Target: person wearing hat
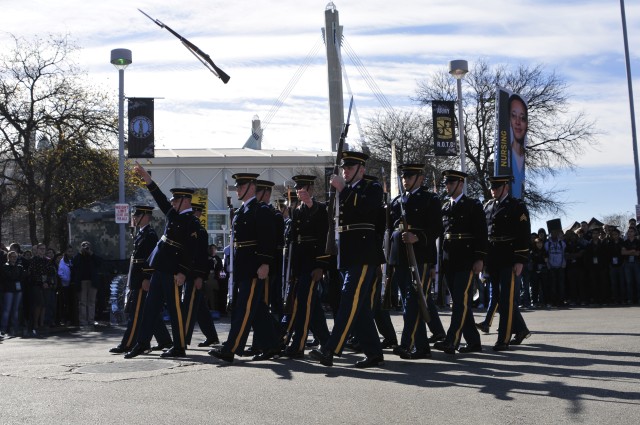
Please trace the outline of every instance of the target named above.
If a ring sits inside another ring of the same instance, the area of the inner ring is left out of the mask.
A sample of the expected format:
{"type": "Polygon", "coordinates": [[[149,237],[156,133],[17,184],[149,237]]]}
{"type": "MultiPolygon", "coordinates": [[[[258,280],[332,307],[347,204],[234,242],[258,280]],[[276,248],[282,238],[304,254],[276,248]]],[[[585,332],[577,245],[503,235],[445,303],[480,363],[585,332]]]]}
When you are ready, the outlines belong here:
{"type": "Polygon", "coordinates": [[[243,352],[251,327],[260,336],[263,352],[255,355],[253,360],[265,360],[272,357],[279,352],[280,345],[278,335],[272,321],[264,300],[265,289],[275,249],[275,233],[272,214],[267,206],[258,202],[256,198],[256,181],[259,174],[249,173],[237,173],[232,176],[235,180],[238,199],[243,202],[234,215],[232,226],[234,284],[237,290],[230,328],[227,339],[220,348],[213,348],[208,354],[229,363],[233,362],[235,355],[243,352]]]}
{"type": "MultiPolygon", "coordinates": [[[[161,354],[161,357],[180,357],[185,356],[186,343],[185,334],[186,325],[180,303],[180,287],[192,273],[197,251],[201,245],[198,241],[200,224],[192,212],[191,201],[194,190],[187,188],[171,188],[172,197],[169,201],[142,165],[136,162],[133,170],[142,178],[161,211],[166,215],[164,233],[149,257],[149,266],[154,270],[151,279],[136,345],[124,357],[133,358],[147,351],[156,324],[165,303],[169,311],[173,336],[173,346],[167,351],[161,354]]],[[[195,277],[197,283],[201,278],[195,277]]]]}
{"type": "Polygon", "coordinates": [[[300,205],[291,212],[291,222],[289,238],[291,242],[291,271],[294,275],[293,279],[297,280],[295,291],[295,298],[290,327],[292,332],[291,343],[284,351],[284,355],[289,358],[298,359],[304,358],[304,351],[308,333],[310,329],[321,344],[326,343],[329,337],[329,332],[324,313],[321,305],[319,288],[323,275],[329,264],[329,255],[325,254],[326,241],[328,226],[328,219],[325,205],[313,199],[313,191],[315,176],[307,175],[296,175],[291,178],[295,183],[295,189],[300,205]]]}
{"type": "Polygon", "coordinates": [[[434,343],[434,349],[440,350],[451,355],[455,354],[456,349],[462,353],[477,352],[482,350],[480,336],[474,322],[471,301],[473,297],[473,281],[483,269],[484,261],[487,254],[487,227],[482,205],[478,200],[467,197],[463,190],[467,173],[455,170],[446,170],[442,173],[448,197],[442,208],[443,231],[442,244],[443,259],[442,266],[446,282],[452,296],[452,310],[450,324],[445,340],[434,343]],[[463,335],[467,343],[466,347],[459,347],[463,335]]]}
{"type": "Polygon", "coordinates": [[[523,201],[510,195],[510,185],[513,179],[511,175],[498,175],[488,178],[492,197],[484,206],[488,231],[489,249],[486,264],[486,269],[498,293],[499,298],[498,305],[499,318],[498,339],[493,348],[494,352],[508,350],[510,345],[518,345],[531,335],[519,310],[518,304],[519,282],[524,266],[529,260],[529,245],[531,229],[528,210],[523,201]]]}
{"type": "Polygon", "coordinates": [[[429,287],[435,275],[435,265],[437,261],[436,240],[443,230],[441,204],[439,197],[423,186],[424,178],[424,164],[402,164],[399,168],[402,181],[401,194],[391,202],[391,220],[394,226],[389,261],[394,267],[393,278],[401,291],[404,308],[403,312],[404,324],[400,344],[393,352],[405,359],[422,359],[431,357],[426,325],[421,313],[417,298],[422,295],[416,293],[412,285],[412,275],[405,245],[410,244],[413,248],[419,273],[422,279],[421,285],[425,286],[428,311],[430,316],[429,326],[435,337],[434,341],[443,340],[447,335],[438,314],[435,304],[429,293],[429,287]],[[404,212],[408,229],[401,226],[402,212],[404,212]]]}
{"type": "MultiPolygon", "coordinates": [[[[147,259],[155,247],[158,241],[158,236],[150,224],[154,207],[147,205],[138,205],[133,207],[131,219],[131,226],[137,230],[134,237],[134,244],[130,262],[130,272],[128,278],[128,294],[125,309],[128,315],[128,322],[120,344],[110,349],[109,353],[120,354],[130,351],[137,339],[147,294],[150,286],[150,281],[153,270],[149,265],[147,259]]],[[[162,320],[158,320],[155,336],[158,341],[158,345],[168,349],[172,344],[171,338],[162,320]]]]}
{"type": "Polygon", "coordinates": [[[344,151],[341,160],[342,175],[331,175],[330,184],[336,189],[336,204],[339,208],[339,217],[336,228],[339,239],[337,265],[343,280],[340,302],[332,331],[328,341],[319,349],[311,350],[310,355],[325,366],[332,366],[334,355],[341,355],[348,336],[352,334],[358,337],[359,343],[366,357],[355,364],[357,368],[375,367],[384,365],[384,359],[381,345],[375,325],[370,301],[371,287],[379,260],[379,247],[375,229],[379,209],[382,202],[382,188],[378,185],[369,184],[364,180],[365,166],[368,155],[358,152],[344,151]]]}
{"type": "MultiPolygon", "coordinates": [[[[209,274],[208,249],[208,233],[205,228],[201,225],[199,230],[198,241],[199,246],[197,250],[192,276],[188,278],[184,286],[183,307],[183,315],[186,321],[186,345],[190,345],[195,324],[197,321],[201,331],[205,336],[205,340],[197,345],[200,347],[206,347],[220,343],[213,319],[210,313],[204,296],[205,292],[204,286],[209,274]],[[193,279],[198,276],[201,279],[193,279]],[[200,283],[199,287],[196,283],[200,283]]],[[[199,203],[192,203],[193,214],[200,223],[200,218],[206,205],[199,203]]]]}

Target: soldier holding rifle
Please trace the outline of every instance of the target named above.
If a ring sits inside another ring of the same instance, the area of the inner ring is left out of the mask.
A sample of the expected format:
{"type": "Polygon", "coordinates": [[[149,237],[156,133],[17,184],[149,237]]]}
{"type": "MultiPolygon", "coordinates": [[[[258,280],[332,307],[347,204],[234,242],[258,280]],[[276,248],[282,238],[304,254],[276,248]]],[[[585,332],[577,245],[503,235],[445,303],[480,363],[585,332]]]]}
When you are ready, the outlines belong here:
{"type": "Polygon", "coordinates": [[[380,366],[384,364],[382,349],[374,321],[370,303],[371,285],[376,273],[376,267],[379,263],[378,253],[379,247],[375,229],[378,211],[382,202],[382,190],[380,186],[368,184],[363,178],[365,173],[365,164],[368,154],[344,151],[341,158],[342,176],[332,174],[330,184],[336,189],[339,214],[336,230],[339,236],[338,259],[338,268],[343,280],[340,303],[332,332],[328,340],[321,349],[313,349],[310,354],[322,364],[326,366],[333,366],[333,355],[341,355],[346,340],[351,331],[357,337],[366,358],[356,363],[355,367],[364,368],[380,366]]]}
{"type": "Polygon", "coordinates": [[[443,252],[443,269],[446,281],[451,293],[453,305],[450,325],[445,340],[434,343],[434,349],[441,350],[452,356],[457,348],[460,353],[477,352],[482,350],[479,332],[475,326],[472,312],[473,278],[483,270],[484,260],[487,254],[487,229],[485,217],[482,205],[478,200],[469,198],[463,193],[464,181],[468,174],[455,170],[447,170],[442,173],[449,198],[442,207],[442,213],[444,232],[442,244],[443,252]],[[466,347],[458,347],[463,335],[467,343],[466,347]]]}
{"type": "Polygon", "coordinates": [[[292,177],[300,204],[296,209],[292,210],[291,234],[290,234],[292,254],[291,259],[291,266],[297,280],[295,301],[293,311],[293,335],[291,344],[285,351],[285,357],[297,359],[304,358],[304,352],[308,331],[312,330],[315,338],[318,338],[321,344],[325,344],[329,337],[329,332],[320,300],[319,286],[324,272],[329,264],[329,255],[325,254],[327,231],[327,214],[325,205],[312,198],[315,176],[305,175],[297,175],[292,177]]]}
{"type": "MultiPolygon", "coordinates": [[[[424,179],[424,164],[404,164],[399,167],[401,179],[400,195],[393,200],[391,207],[391,219],[395,226],[392,238],[390,262],[394,267],[393,278],[400,289],[403,301],[404,325],[400,344],[393,352],[404,359],[419,359],[431,357],[425,322],[419,306],[419,297],[424,297],[424,291],[429,292],[429,285],[435,274],[434,267],[437,255],[435,242],[442,232],[442,221],[441,204],[439,198],[422,186],[424,179]],[[411,267],[417,267],[420,279],[419,294],[411,284],[412,278],[411,267]],[[406,249],[408,244],[412,245],[415,256],[416,265],[410,264],[406,249]],[[404,211],[407,228],[403,228],[399,225],[404,211]]],[[[430,327],[435,335],[444,335],[445,331],[438,315],[436,305],[428,295],[426,299],[430,327]]]]}

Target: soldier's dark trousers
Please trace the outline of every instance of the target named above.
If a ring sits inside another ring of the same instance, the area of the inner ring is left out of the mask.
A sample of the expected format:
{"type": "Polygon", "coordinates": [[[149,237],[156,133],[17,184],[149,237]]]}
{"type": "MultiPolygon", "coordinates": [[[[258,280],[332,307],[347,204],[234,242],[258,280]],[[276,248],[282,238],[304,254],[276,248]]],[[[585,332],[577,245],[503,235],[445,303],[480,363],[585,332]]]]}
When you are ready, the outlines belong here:
{"type": "Polygon", "coordinates": [[[339,270],[343,278],[340,302],[331,335],[324,349],[337,355],[341,355],[345,343],[349,334],[356,335],[364,353],[368,357],[382,357],[382,348],[374,321],[370,303],[370,286],[375,275],[375,268],[368,265],[357,265],[339,270]]]}
{"type": "Polygon", "coordinates": [[[186,335],[186,344],[190,346],[195,323],[197,322],[206,339],[211,340],[215,340],[219,338],[212,318],[207,306],[203,293],[204,286],[200,290],[196,289],[194,282],[190,280],[184,285],[183,310],[183,316],[187,324],[186,335]]]}
{"type": "Polygon", "coordinates": [[[261,342],[258,347],[265,350],[274,349],[279,345],[278,333],[274,325],[274,321],[267,308],[264,299],[266,280],[261,280],[254,278],[252,279],[239,280],[235,284],[238,289],[232,319],[231,325],[227,340],[223,345],[223,351],[235,354],[244,350],[250,329],[254,328],[254,339],[256,334],[260,334],[261,342]]]}
{"type": "Polygon", "coordinates": [[[379,277],[378,272],[372,284],[371,293],[371,306],[374,316],[374,320],[380,334],[386,339],[390,341],[397,341],[397,337],[390,316],[389,310],[383,310],[381,307],[381,289],[382,291],[381,272],[379,277]]]}
{"type": "Polygon", "coordinates": [[[159,317],[160,317],[165,300],[170,315],[172,330],[174,347],[184,350],[186,346],[185,335],[185,322],[183,319],[180,303],[180,293],[179,288],[174,281],[174,277],[172,274],[156,270],[152,275],[150,287],[144,309],[138,342],[144,344],[150,343],[151,338],[156,326],[159,317]]]}
{"type": "Polygon", "coordinates": [[[499,305],[498,310],[500,315],[498,331],[498,343],[502,343],[509,344],[512,334],[516,334],[527,330],[524,320],[519,310],[518,305],[519,279],[515,274],[512,267],[506,267],[496,271],[492,270],[489,278],[498,280],[500,295],[499,305]]]}
{"type": "Polygon", "coordinates": [[[485,318],[482,323],[489,327],[491,326],[496,313],[498,310],[500,299],[500,288],[497,279],[493,279],[490,275],[489,277],[489,288],[490,298],[485,318]]]}
{"type": "Polygon", "coordinates": [[[472,308],[473,286],[473,275],[472,271],[454,271],[446,274],[446,278],[452,297],[452,310],[450,326],[447,333],[446,343],[458,347],[463,335],[468,345],[476,345],[481,343],[479,333],[474,322],[472,308]]]}
{"type": "MultiPolygon", "coordinates": [[[[418,300],[419,294],[416,293],[411,284],[412,279],[412,275],[408,266],[396,266],[394,270],[394,280],[400,290],[403,304],[403,314],[404,324],[400,344],[403,347],[410,349],[414,348],[420,351],[429,350],[429,345],[427,339],[427,334],[426,325],[420,311],[418,300]]],[[[424,279],[426,267],[419,271],[421,279],[424,279]]]]}
{"type": "Polygon", "coordinates": [[[303,271],[299,277],[296,287],[297,292],[294,304],[293,331],[293,336],[291,345],[292,349],[299,352],[304,351],[306,341],[309,330],[313,331],[314,337],[318,339],[321,345],[326,344],[330,334],[328,328],[323,310],[320,303],[319,282],[311,280],[311,271],[303,271]]]}
{"type": "MultiPolygon", "coordinates": [[[[138,339],[139,331],[141,327],[144,308],[146,303],[147,293],[141,289],[130,290],[129,298],[127,302],[128,306],[127,310],[128,318],[127,326],[120,345],[130,350],[138,339]]],[[[159,345],[167,345],[172,342],[171,337],[160,315],[157,319],[153,334],[159,345]]]]}

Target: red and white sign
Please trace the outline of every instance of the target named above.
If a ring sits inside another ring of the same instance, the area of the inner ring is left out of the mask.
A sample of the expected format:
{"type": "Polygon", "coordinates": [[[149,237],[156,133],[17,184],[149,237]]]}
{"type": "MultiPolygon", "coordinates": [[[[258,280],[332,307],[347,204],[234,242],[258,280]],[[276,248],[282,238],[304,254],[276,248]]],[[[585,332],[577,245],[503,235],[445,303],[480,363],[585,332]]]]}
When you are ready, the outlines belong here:
{"type": "Polygon", "coordinates": [[[127,204],[116,204],[115,207],[115,222],[118,224],[125,224],[129,222],[130,220],[129,205],[127,204]]]}

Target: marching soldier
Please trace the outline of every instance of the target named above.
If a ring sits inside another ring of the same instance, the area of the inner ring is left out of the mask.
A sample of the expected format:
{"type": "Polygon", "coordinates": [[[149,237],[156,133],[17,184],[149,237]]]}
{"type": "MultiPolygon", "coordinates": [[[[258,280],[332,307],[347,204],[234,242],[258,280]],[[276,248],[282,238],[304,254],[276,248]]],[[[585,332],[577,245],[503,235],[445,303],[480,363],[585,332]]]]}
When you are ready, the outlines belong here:
{"type": "Polygon", "coordinates": [[[347,336],[351,333],[356,336],[366,357],[355,364],[358,369],[384,365],[383,352],[374,321],[370,301],[371,287],[379,260],[379,247],[375,229],[378,211],[382,201],[382,188],[378,185],[371,185],[364,180],[365,166],[368,155],[363,153],[344,151],[341,162],[342,176],[332,175],[329,183],[335,188],[340,212],[337,230],[339,236],[338,265],[343,281],[340,303],[332,332],[327,342],[320,350],[314,349],[309,353],[322,364],[326,366],[333,366],[333,355],[341,355],[347,336]]]}
{"type": "MultiPolygon", "coordinates": [[[[200,225],[197,219],[192,215],[191,200],[194,189],[182,188],[171,189],[172,197],[169,201],[148,173],[140,164],[136,163],[134,170],[145,182],[156,203],[166,216],[165,232],[149,257],[149,266],[154,269],[151,279],[139,334],[136,345],[124,357],[133,358],[147,351],[156,321],[161,314],[165,301],[170,314],[173,337],[173,347],[161,354],[161,357],[181,357],[185,355],[186,342],[185,337],[185,324],[180,303],[180,288],[192,271],[196,252],[200,244],[198,240],[200,225]]],[[[196,283],[202,278],[196,277],[196,283]]]]}
{"type": "Polygon", "coordinates": [[[293,310],[293,335],[291,345],[283,352],[286,357],[297,359],[304,358],[304,351],[308,333],[310,329],[321,344],[325,344],[329,337],[329,332],[320,300],[319,286],[324,272],[328,266],[329,255],[325,254],[328,221],[326,207],[312,198],[312,190],[316,176],[302,175],[292,176],[295,183],[295,187],[300,206],[292,211],[291,232],[289,236],[292,242],[291,266],[297,280],[296,293],[293,310]]]}
{"type": "Polygon", "coordinates": [[[530,231],[529,213],[523,201],[510,195],[510,184],[514,178],[509,175],[499,175],[489,178],[493,200],[488,201],[484,207],[488,229],[489,250],[487,261],[487,268],[490,278],[495,282],[499,292],[498,312],[500,316],[498,331],[498,339],[493,348],[494,352],[508,350],[510,344],[518,345],[531,335],[519,310],[517,292],[519,288],[517,281],[520,277],[524,266],[528,260],[530,231]],[[515,338],[510,340],[513,333],[515,338]]]}
{"type": "MultiPolygon", "coordinates": [[[[197,321],[201,331],[205,336],[205,340],[197,345],[203,347],[219,344],[219,340],[218,335],[204,296],[204,286],[209,274],[208,259],[208,232],[200,225],[198,240],[199,245],[197,250],[193,273],[184,286],[183,309],[183,316],[185,317],[187,325],[186,330],[186,344],[190,345],[195,324],[197,321]],[[200,282],[200,287],[196,286],[196,282],[200,282]]],[[[192,203],[192,208],[194,216],[199,220],[205,207],[202,203],[192,203]]]]}
{"type": "MultiPolygon", "coordinates": [[[[117,346],[110,349],[109,353],[120,354],[125,353],[131,349],[137,338],[147,293],[149,289],[151,276],[153,271],[149,266],[148,258],[158,242],[157,234],[150,224],[154,207],[145,205],[133,206],[132,218],[132,226],[139,229],[134,238],[134,246],[131,258],[130,271],[128,278],[128,297],[125,309],[128,314],[128,322],[121,343],[117,346]]],[[[157,321],[156,336],[159,346],[168,348],[172,345],[171,338],[162,320],[157,321]]]]}
{"type": "Polygon", "coordinates": [[[445,340],[434,343],[434,348],[451,355],[455,354],[456,348],[461,353],[478,352],[482,350],[479,333],[474,324],[471,301],[473,296],[473,278],[482,271],[485,257],[487,252],[487,231],[486,222],[482,206],[478,200],[469,198],[463,193],[464,181],[468,174],[455,170],[447,170],[442,173],[449,198],[442,208],[443,230],[443,271],[451,293],[453,304],[450,325],[445,340]],[[463,335],[467,343],[466,347],[458,347],[463,335]]]}
{"type": "Polygon", "coordinates": [[[238,289],[229,334],[221,348],[215,348],[209,351],[210,355],[227,362],[233,362],[235,354],[243,350],[251,328],[260,335],[265,348],[263,352],[254,356],[253,360],[267,360],[279,352],[279,339],[264,300],[265,288],[275,249],[275,235],[272,214],[266,205],[258,203],[256,199],[256,180],[259,174],[247,173],[237,173],[232,176],[235,180],[239,200],[243,201],[243,205],[235,213],[232,225],[233,239],[234,283],[238,289]]]}
{"type": "Polygon", "coordinates": [[[445,331],[438,314],[436,304],[429,295],[429,287],[435,273],[434,266],[437,258],[436,241],[442,231],[442,220],[441,203],[437,195],[430,192],[422,185],[424,181],[424,164],[404,164],[399,167],[404,193],[393,200],[391,207],[391,220],[397,226],[392,235],[390,262],[394,267],[393,277],[401,291],[404,307],[404,326],[399,347],[394,352],[404,359],[419,359],[431,357],[425,322],[421,314],[417,298],[422,295],[416,293],[411,284],[412,277],[406,251],[405,244],[412,244],[421,280],[421,287],[426,289],[427,306],[430,317],[429,325],[435,335],[444,335],[445,331]],[[398,227],[403,209],[405,213],[408,228],[402,230],[398,227]]]}

